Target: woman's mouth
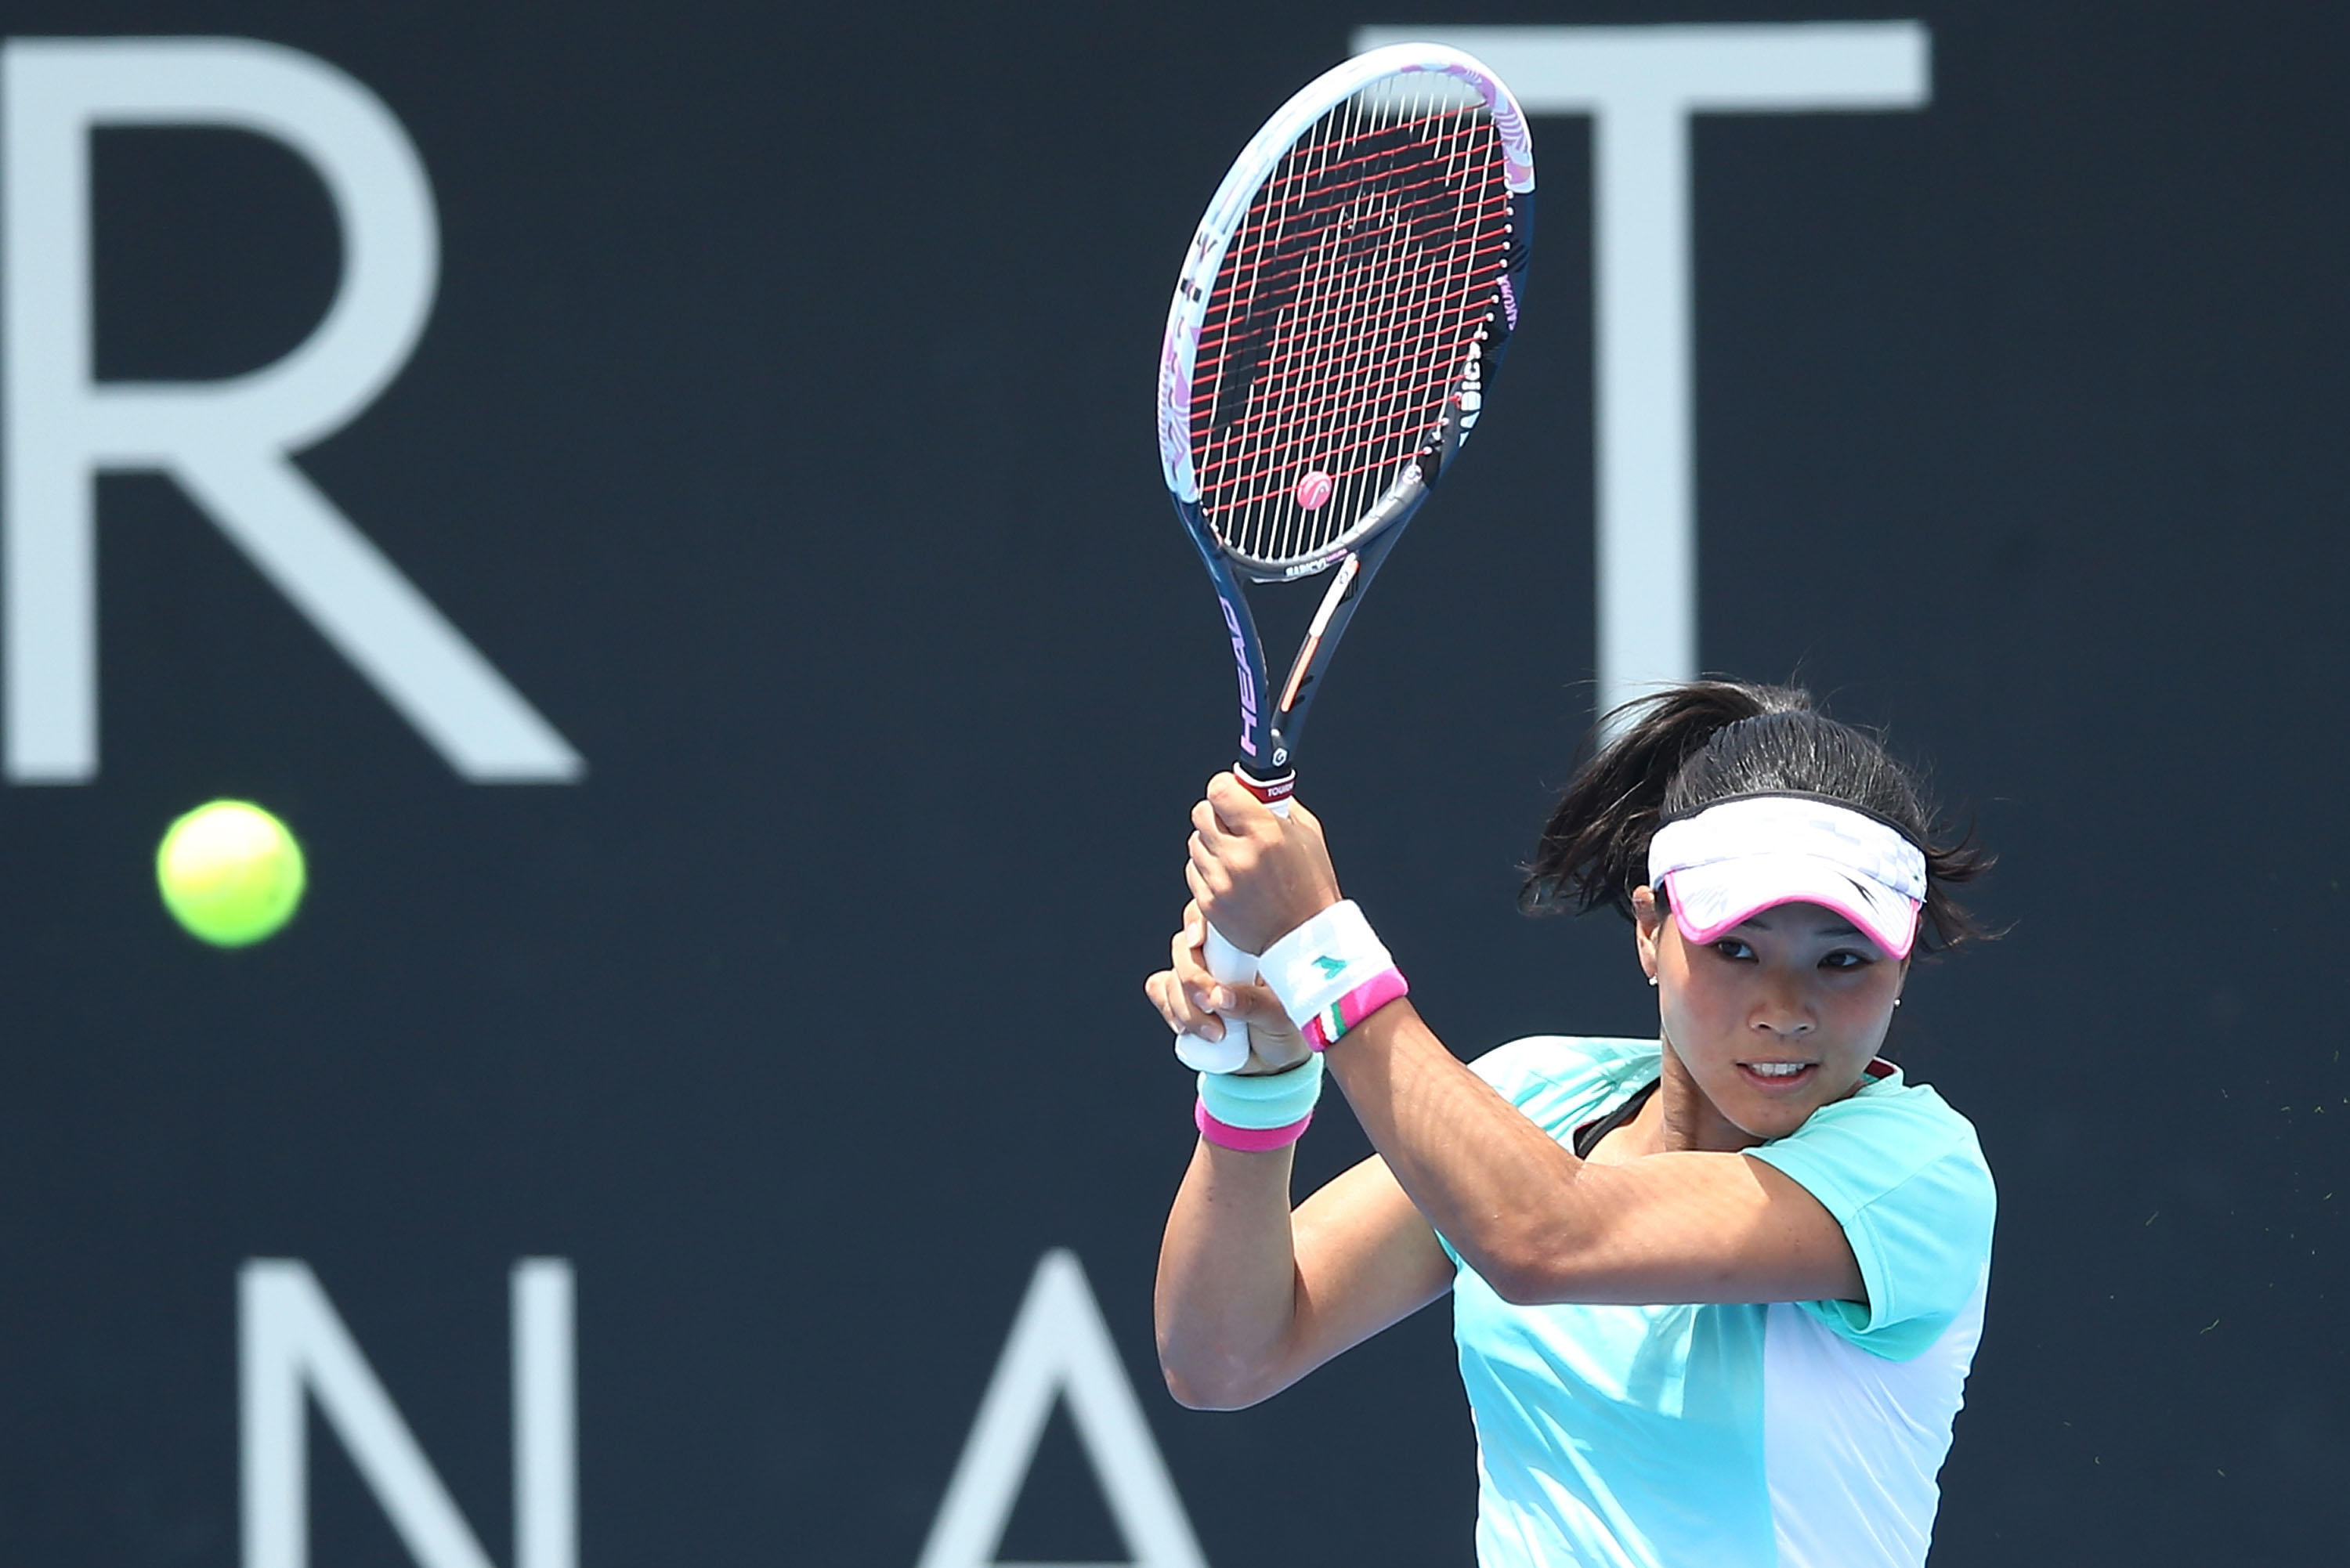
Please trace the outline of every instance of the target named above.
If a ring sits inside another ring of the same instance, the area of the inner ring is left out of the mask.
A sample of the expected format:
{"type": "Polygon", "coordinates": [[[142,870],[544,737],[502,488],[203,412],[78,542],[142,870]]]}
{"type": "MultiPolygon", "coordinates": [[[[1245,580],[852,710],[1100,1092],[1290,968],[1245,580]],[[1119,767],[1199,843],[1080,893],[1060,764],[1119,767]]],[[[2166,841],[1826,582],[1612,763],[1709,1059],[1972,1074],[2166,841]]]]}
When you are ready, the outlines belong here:
{"type": "Polygon", "coordinates": [[[1741,1075],[1749,1085],[1766,1093],[1785,1094],[1807,1085],[1818,1071],[1818,1063],[1809,1061],[1782,1061],[1778,1062],[1742,1062],[1737,1064],[1741,1075]]]}

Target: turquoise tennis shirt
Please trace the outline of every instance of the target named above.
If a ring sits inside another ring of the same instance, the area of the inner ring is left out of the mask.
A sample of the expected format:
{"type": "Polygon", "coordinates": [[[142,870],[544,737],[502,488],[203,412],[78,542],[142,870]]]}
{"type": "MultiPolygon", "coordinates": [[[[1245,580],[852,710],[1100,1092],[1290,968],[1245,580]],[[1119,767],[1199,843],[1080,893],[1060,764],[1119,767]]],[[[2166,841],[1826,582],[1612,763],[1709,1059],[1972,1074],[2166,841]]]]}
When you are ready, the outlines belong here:
{"type": "MultiPolygon", "coordinates": [[[[1744,1152],[1776,1167],[1812,1192],[1843,1226],[1864,1278],[1868,1303],[1513,1306],[1461,1263],[1455,1282],[1455,1339],[1480,1445],[1479,1563],[1485,1568],[1868,1568],[1924,1563],[1939,1497],[1937,1480],[1981,1325],[1995,1205],[1994,1186],[1971,1127],[1934,1092],[1880,1062],[1856,1095],[1815,1112],[1794,1134],[1744,1152]]],[[[1534,1036],[1496,1049],[1472,1068],[1561,1144],[1659,1075],[1661,1049],[1655,1041],[1534,1036]]]]}

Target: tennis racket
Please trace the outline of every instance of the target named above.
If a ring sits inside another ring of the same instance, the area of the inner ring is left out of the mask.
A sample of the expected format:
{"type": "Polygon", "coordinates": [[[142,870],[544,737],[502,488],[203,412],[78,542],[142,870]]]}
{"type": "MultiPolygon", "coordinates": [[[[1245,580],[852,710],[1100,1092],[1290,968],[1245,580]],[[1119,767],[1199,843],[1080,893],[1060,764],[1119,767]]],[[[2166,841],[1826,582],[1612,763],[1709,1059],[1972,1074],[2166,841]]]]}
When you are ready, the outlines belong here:
{"type": "MultiPolygon", "coordinates": [[[[1506,87],[1473,57],[1434,44],[1401,44],[1362,54],[1303,88],[1249,142],[1214,195],[1191,244],[1171,304],[1159,368],[1158,423],[1162,468],[1175,507],[1212,579],[1238,673],[1240,724],[1236,776],[1263,801],[1284,813],[1304,723],[1334,651],[1372,578],[1476,422],[1494,369],[1515,327],[1532,235],[1534,174],[1527,123],[1506,87]],[[1274,688],[1242,583],[1285,583],[1335,570],[1284,680],[1274,688]]],[[[1221,1041],[1179,1035],[1176,1054],[1194,1069],[1226,1073],[1246,1063],[1246,1024],[1228,1020],[1221,1041]]],[[[1213,975],[1228,984],[1253,979],[1256,961],[1210,928],[1204,957],[1213,975]]]]}

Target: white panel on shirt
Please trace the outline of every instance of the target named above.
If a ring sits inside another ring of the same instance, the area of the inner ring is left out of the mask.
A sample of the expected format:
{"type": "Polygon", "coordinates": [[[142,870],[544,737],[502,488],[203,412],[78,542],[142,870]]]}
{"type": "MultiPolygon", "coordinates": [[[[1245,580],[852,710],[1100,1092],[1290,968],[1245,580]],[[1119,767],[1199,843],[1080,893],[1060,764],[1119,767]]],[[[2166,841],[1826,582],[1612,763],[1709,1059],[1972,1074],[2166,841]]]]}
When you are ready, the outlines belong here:
{"type": "Polygon", "coordinates": [[[1887,1361],[1848,1343],[1796,1305],[1777,1303],[1767,1310],[1763,1385],[1765,1464],[1781,1568],[1918,1568],[1925,1562],[1939,1498],[1938,1478],[1982,1323],[1988,1272],[1968,1303],[1933,1345],[1910,1362],[1887,1361]]]}

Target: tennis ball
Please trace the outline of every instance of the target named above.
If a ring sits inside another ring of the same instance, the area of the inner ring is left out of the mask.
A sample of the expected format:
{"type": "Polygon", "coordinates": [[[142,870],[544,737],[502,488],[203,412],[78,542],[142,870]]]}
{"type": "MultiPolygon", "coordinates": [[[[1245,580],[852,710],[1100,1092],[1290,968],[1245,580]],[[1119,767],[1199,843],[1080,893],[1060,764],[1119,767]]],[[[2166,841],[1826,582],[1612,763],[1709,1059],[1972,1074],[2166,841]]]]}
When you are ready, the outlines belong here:
{"type": "Polygon", "coordinates": [[[285,925],[297,908],[307,882],[302,849],[286,826],[269,812],[244,801],[216,800],[186,814],[172,824],[156,852],[157,879],[166,908],[191,934],[219,947],[242,947],[265,939],[285,925]]]}

